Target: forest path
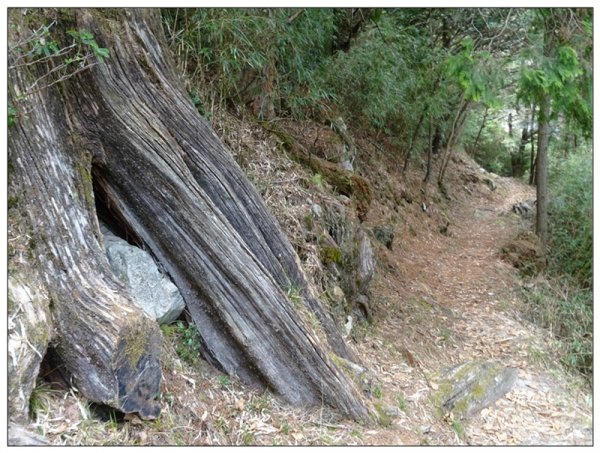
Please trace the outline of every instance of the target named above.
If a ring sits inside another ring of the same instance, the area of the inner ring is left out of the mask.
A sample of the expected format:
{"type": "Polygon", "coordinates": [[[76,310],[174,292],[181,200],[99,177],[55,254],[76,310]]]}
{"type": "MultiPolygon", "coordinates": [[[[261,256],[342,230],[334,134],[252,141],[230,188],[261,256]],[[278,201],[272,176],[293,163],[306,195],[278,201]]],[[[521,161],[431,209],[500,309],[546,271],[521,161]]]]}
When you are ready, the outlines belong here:
{"type": "Polygon", "coordinates": [[[448,236],[418,228],[419,234],[411,234],[408,226],[387,257],[387,271],[380,274],[374,285],[374,298],[386,310],[375,329],[359,347],[360,355],[376,377],[382,407],[395,406],[401,408],[388,429],[364,439],[366,444],[428,443],[434,445],[464,444],[481,445],[525,445],[592,444],[592,415],[591,398],[577,379],[566,374],[551,357],[552,348],[546,332],[518,316],[519,292],[522,282],[515,268],[500,259],[500,248],[529,224],[510,210],[514,203],[535,198],[534,189],[518,180],[497,177],[495,192],[483,184],[462,199],[453,199],[448,236]],[[433,391],[426,377],[441,368],[477,360],[493,360],[518,369],[518,379],[512,390],[493,405],[467,421],[444,422],[436,418],[429,398],[433,391]]]}

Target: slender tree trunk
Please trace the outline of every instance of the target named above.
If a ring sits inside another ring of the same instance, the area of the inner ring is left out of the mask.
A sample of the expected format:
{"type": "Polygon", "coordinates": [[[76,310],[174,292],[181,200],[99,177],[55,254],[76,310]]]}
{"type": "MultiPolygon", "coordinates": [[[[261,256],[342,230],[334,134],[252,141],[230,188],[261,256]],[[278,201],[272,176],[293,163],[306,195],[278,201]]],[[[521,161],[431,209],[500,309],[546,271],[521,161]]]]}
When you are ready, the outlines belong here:
{"type": "Polygon", "coordinates": [[[529,135],[528,127],[524,127],[522,130],[521,140],[519,144],[519,148],[517,153],[511,154],[511,169],[512,177],[517,177],[519,178],[523,176],[525,168],[525,148],[528,140],[533,140],[529,135]]]}
{"type": "MultiPolygon", "coordinates": [[[[546,251],[548,243],[548,218],[547,205],[548,183],[547,173],[548,169],[548,149],[550,134],[550,115],[551,111],[550,94],[546,92],[541,96],[538,120],[538,142],[536,164],[536,182],[537,204],[536,232],[540,240],[543,250],[546,251]]],[[[555,17],[553,13],[544,18],[544,57],[550,59],[554,57],[556,52],[556,46],[555,21],[559,17],[555,17]]]]}
{"type": "MultiPolygon", "coordinates": [[[[112,11],[80,9],[70,27],[90,30],[99,44],[110,49],[109,60],[22,101],[21,107],[30,111],[28,119],[20,121],[9,132],[9,154],[12,164],[11,185],[23,193],[17,204],[27,215],[38,244],[32,258],[52,302],[49,306],[56,323],[58,352],[80,391],[89,399],[152,418],[158,411],[154,402],[160,379],[160,332],[155,322],[143,315],[112,273],[105,257],[94,204],[99,203],[145,244],[171,276],[181,293],[201,336],[204,357],[215,366],[253,386],[268,388],[290,403],[304,405],[327,404],[356,419],[368,418],[369,410],[358,389],[333,362],[331,349],[340,356],[351,357],[333,322],[309,289],[294,251],[265,204],[206,121],[199,116],[190,101],[166,49],[157,11],[134,9],[112,11]],[[296,287],[303,297],[298,308],[287,298],[286,291],[296,287]],[[313,313],[318,321],[310,322],[313,313]]],[[[10,88],[27,86],[38,74],[27,68],[10,72],[10,88]]]]}
{"type": "Polygon", "coordinates": [[[428,140],[427,168],[425,176],[423,181],[426,183],[429,182],[431,173],[431,164],[433,148],[433,118],[431,114],[429,114],[428,140]]]}
{"type": "Polygon", "coordinates": [[[475,140],[472,146],[473,150],[473,156],[476,157],[477,153],[477,147],[483,130],[486,124],[487,119],[489,111],[489,107],[486,107],[485,109],[483,118],[479,129],[475,140]]]}
{"type": "Polygon", "coordinates": [[[463,107],[459,118],[457,130],[458,131],[455,135],[455,143],[457,142],[466,122],[466,119],[468,115],[468,108],[470,104],[468,101],[463,107]]]}
{"type": "Polygon", "coordinates": [[[536,159],[535,151],[534,128],[533,130],[534,125],[535,113],[536,106],[534,105],[531,110],[530,133],[531,138],[530,142],[531,146],[530,160],[529,173],[529,182],[528,180],[529,185],[534,185],[536,180],[535,176],[536,174],[536,167],[535,163],[536,159]]]}
{"type": "Polygon", "coordinates": [[[550,106],[550,102],[549,95],[545,94],[540,103],[538,139],[538,146],[536,162],[536,183],[537,205],[536,232],[545,251],[547,247],[548,239],[548,224],[547,201],[548,186],[547,175],[547,155],[549,142],[550,124],[549,126],[550,106]]]}
{"type": "Polygon", "coordinates": [[[402,170],[402,174],[405,174],[409,166],[410,159],[415,142],[426,112],[427,108],[425,108],[421,113],[416,126],[411,137],[410,143],[406,154],[402,170]]]}
{"type": "MultiPolygon", "coordinates": [[[[445,175],[452,153],[456,139],[461,132],[457,126],[462,115],[466,110],[470,102],[465,101],[465,93],[463,91],[457,112],[453,121],[450,135],[442,156],[442,165],[441,165],[438,177],[438,184],[442,187],[445,175]]],[[[463,121],[460,126],[464,125],[463,121]]]]}
{"type": "Polygon", "coordinates": [[[347,52],[350,48],[353,40],[358,35],[370,18],[372,13],[372,8],[345,8],[338,11],[336,17],[337,34],[332,43],[331,48],[331,52],[333,56],[337,51],[347,52]]]}

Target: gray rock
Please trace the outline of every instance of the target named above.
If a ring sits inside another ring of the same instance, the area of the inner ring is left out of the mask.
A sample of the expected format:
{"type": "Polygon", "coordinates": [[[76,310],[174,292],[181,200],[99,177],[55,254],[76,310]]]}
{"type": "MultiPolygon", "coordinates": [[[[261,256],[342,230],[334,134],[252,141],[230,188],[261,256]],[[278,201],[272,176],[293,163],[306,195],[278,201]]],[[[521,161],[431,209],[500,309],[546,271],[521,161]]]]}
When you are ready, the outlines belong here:
{"type": "Polygon", "coordinates": [[[525,202],[518,202],[513,205],[512,210],[516,213],[522,215],[527,213],[532,210],[531,206],[525,202]]]}
{"type": "Polygon", "coordinates": [[[313,204],[311,208],[311,210],[313,214],[316,218],[318,218],[322,217],[323,212],[321,206],[318,204],[313,204]]]}
{"type": "MultiPolygon", "coordinates": [[[[358,292],[366,293],[375,271],[375,255],[369,238],[365,231],[361,228],[357,233],[358,251],[358,258],[359,262],[357,280],[358,292]]],[[[393,238],[393,232],[391,234],[393,238]]]]}
{"type": "Polygon", "coordinates": [[[339,286],[335,285],[331,289],[329,293],[331,299],[334,303],[341,304],[344,302],[345,296],[344,292],[339,286]]]}
{"type": "Polygon", "coordinates": [[[343,160],[340,164],[341,168],[347,171],[352,172],[354,171],[353,166],[353,164],[348,160],[343,160]]]}
{"type": "Polygon", "coordinates": [[[388,406],[383,408],[384,413],[390,417],[395,418],[401,417],[403,414],[402,410],[398,407],[394,406],[388,406]]]}
{"type": "Polygon", "coordinates": [[[421,425],[420,428],[421,433],[424,434],[428,434],[431,432],[432,426],[430,425],[421,425]]]}
{"type": "Polygon", "coordinates": [[[353,327],[353,317],[349,315],[348,317],[347,315],[347,321],[344,326],[345,327],[346,335],[350,335],[351,332],[353,327]]]}
{"type": "Polygon", "coordinates": [[[490,190],[495,191],[497,187],[496,183],[491,179],[487,178],[486,177],[485,181],[488,186],[490,190]]]}
{"type": "Polygon", "coordinates": [[[339,195],[338,198],[344,205],[349,205],[351,203],[351,199],[348,197],[344,195],[339,195]]]}
{"type": "Polygon", "coordinates": [[[160,324],[167,324],[174,321],[178,318],[185,307],[184,301],[178,289],[165,274],[161,273],[151,255],[145,251],[130,244],[112,233],[105,227],[101,225],[107,257],[115,275],[128,289],[134,298],[135,303],[160,324]]]}
{"type": "Polygon", "coordinates": [[[444,371],[436,392],[433,397],[434,404],[445,414],[451,412],[456,419],[465,419],[474,415],[482,409],[490,405],[510,391],[515,383],[518,375],[518,369],[504,367],[496,362],[467,362],[444,371]]]}
{"type": "Polygon", "coordinates": [[[384,244],[388,249],[392,249],[393,242],[395,234],[394,230],[394,226],[390,224],[383,226],[375,226],[373,231],[376,239],[384,244]]]}
{"type": "Polygon", "coordinates": [[[515,203],[512,207],[513,212],[520,215],[524,217],[529,217],[537,206],[537,199],[531,199],[529,200],[515,203]]]}

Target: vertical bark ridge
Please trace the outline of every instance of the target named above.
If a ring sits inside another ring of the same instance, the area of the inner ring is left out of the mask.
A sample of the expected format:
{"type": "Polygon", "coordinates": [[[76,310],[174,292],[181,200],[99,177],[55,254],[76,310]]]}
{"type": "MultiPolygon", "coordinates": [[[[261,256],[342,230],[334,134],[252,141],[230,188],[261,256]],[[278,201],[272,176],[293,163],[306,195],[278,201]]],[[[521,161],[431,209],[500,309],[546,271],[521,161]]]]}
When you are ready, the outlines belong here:
{"type": "MultiPolygon", "coordinates": [[[[366,418],[368,411],[356,388],[329,359],[326,346],[306,329],[284,291],[286,284],[306,286],[293,249],[255,190],[205,121],[195,111],[164,54],[148,50],[160,47],[160,41],[146,23],[147,12],[133,12],[119,35],[107,32],[86,14],[82,15],[83,25],[94,29],[95,36],[112,45],[111,59],[88,76],[77,79],[79,102],[82,106],[81,124],[90,143],[98,143],[94,151],[99,163],[97,180],[117,201],[114,206],[166,267],[180,289],[200,333],[207,358],[215,365],[250,384],[269,388],[290,402],[297,404],[328,404],[355,418],[366,418]]],[[[333,345],[344,353],[345,347],[331,320],[316,301],[308,301],[334,338],[333,345]]]]}
{"type": "MultiPolygon", "coordinates": [[[[9,149],[14,167],[9,176],[21,189],[18,206],[26,211],[35,243],[30,252],[51,301],[52,315],[56,329],[56,348],[75,383],[90,400],[111,405],[126,412],[139,412],[142,416],[155,417],[159,409],[153,401],[157,394],[160,380],[159,350],[161,333],[155,323],[140,312],[111,272],[96,233],[97,223],[93,210],[93,196],[89,174],[92,157],[74,145],[58,90],[49,88],[30,95],[20,106],[29,113],[12,127],[9,136],[9,149]],[[141,334],[147,341],[132,350],[132,333],[141,334]]],[[[40,76],[40,69],[35,67],[11,72],[10,86],[21,90],[40,76]]]]}

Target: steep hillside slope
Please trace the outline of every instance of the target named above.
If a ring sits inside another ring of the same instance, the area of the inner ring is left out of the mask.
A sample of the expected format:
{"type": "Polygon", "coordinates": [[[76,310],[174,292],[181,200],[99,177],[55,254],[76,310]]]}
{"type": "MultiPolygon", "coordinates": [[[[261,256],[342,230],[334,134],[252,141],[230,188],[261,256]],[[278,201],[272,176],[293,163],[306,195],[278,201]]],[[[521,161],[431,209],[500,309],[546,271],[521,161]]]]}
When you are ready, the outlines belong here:
{"type": "MultiPolygon", "coordinates": [[[[381,416],[380,424],[367,427],[347,420],[325,407],[308,410],[288,407],[267,393],[260,394],[182,352],[182,343],[193,345],[193,338],[184,329],[162,329],[168,341],[163,352],[162,414],[159,419],[146,423],[135,417],[127,419],[84,402],[76,393],[53,386],[38,387],[34,398],[44,406],[31,426],[55,444],[180,444],[343,445],[570,444],[591,444],[591,397],[577,378],[566,374],[552,358],[552,344],[547,335],[519,315],[521,279],[516,269],[501,259],[501,248],[522,231],[531,228],[530,222],[512,212],[512,204],[534,198],[534,190],[522,182],[485,173],[467,156],[459,152],[450,164],[445,194],[434,183],[422,184],[426,163],[417,160],[408,175],[402,176],[396,151],[370,137],[353,136],[358,153],[352,169],[369,182],[374,197],[362,223],[354,198],[339,193],[326,177],[294,161],[283,149],[280,137],[253,121],[221,112],[212,123],[290,238],[315,293],[328,303],[362,370],[355,371],[365,392],[369,394],[381,416]],[[476,360],[492,360],[519,370],[513,390],[469,420],[454,420],[434,408],[435,376],[442,368],[476,360]],[[352,246],[360,230],[365,231],[375,251],[376,269],[364,302],[351,297],[352,288],[345,272],[353,267],[352,246]]],[[[340,161],[341,138],[327,127],[311,123],[280,124],[294,139],[308,143],[321,158],[340,161]]]]}

